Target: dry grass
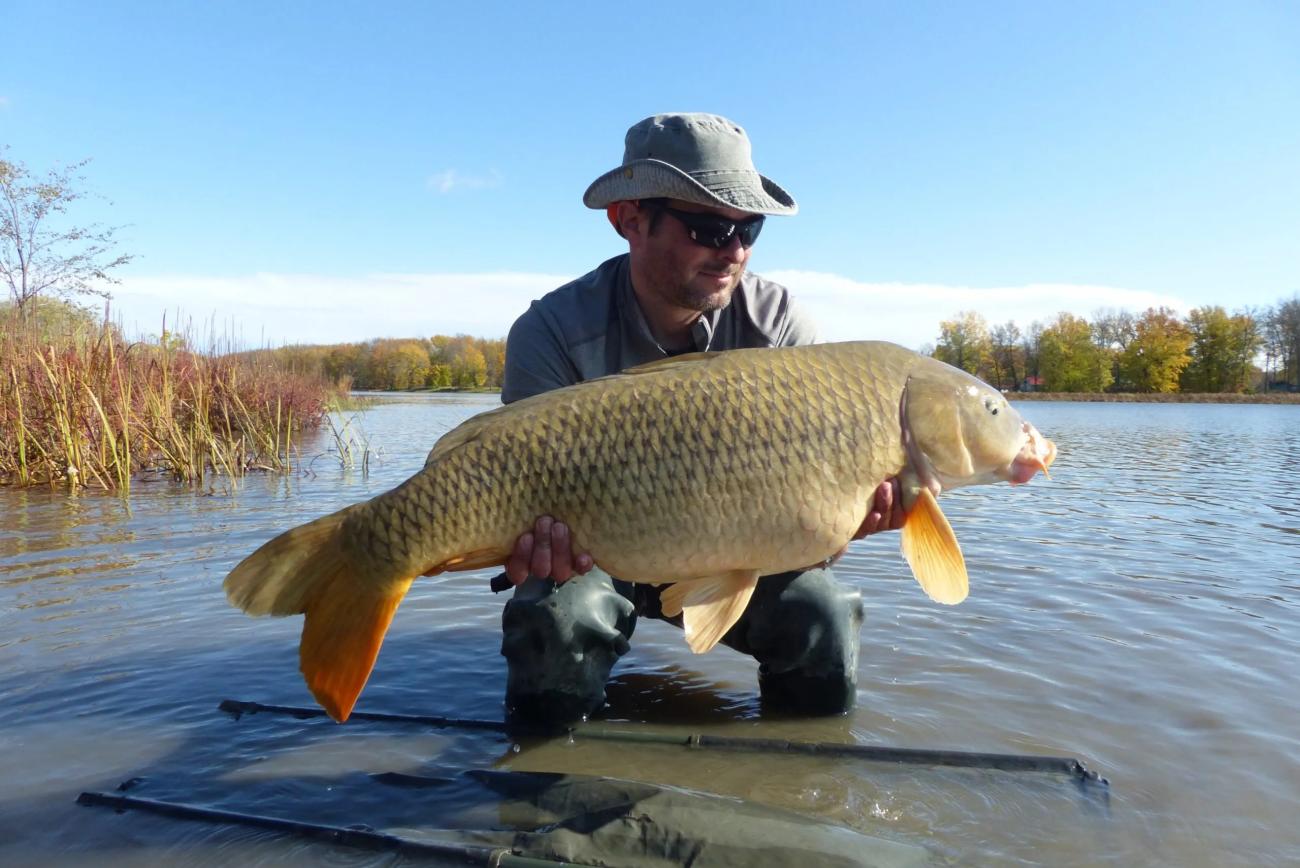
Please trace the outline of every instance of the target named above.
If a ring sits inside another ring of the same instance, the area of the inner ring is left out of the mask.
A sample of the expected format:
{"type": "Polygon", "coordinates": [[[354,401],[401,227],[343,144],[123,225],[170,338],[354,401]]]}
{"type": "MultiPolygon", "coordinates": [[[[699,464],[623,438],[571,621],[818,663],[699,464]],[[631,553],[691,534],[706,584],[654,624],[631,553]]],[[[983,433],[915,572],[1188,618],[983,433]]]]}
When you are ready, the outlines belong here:
{"type": "Polygon", "coordinates": [[[239,357],[215,346],[204,352],[194,350],[188,337],[165,334],[161,341],[126,343],[112,324],[74,323],[53,330],[23,323],[11,315],[0,319],[0,484],[32,485],[53,484],[86,485],[127,492],[133,476],[146,471],[163,471],[180,480],[202,485],[212,473],[235,477],[254,469],[285,473],[293,466],[295,437],[303,428],[320,424],[333,391],[324,381],[239,357]]]}

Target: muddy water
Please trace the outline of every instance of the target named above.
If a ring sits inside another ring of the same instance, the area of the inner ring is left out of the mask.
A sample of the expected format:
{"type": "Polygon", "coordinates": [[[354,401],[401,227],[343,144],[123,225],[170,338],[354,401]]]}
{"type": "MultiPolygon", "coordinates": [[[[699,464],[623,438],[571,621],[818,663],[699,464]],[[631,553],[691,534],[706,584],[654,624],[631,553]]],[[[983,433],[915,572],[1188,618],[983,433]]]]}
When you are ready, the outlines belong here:
{"type": "MultiPolygon", "coordinates": [[[[357,420],[377,454],[368,477],[341,468],[323,440],[304,445],[306,476],[246,479],[236,489],[193,492],[160,480],[140,482],[126,505],[112,496],[0,490],[0,864],[118,864],[390,864],[404,859],[286,839],[276,834],[75,807],[78,792],[129,786],[139,796],[393,831],[488,828],[499,822],[496,805],[468,796],[457,775],[467,769],[576,772],[672,784],[771,805],[928,849],[939,864],[1285,865],[1300,853],[1300,409],[1295,407],[1027,404],[1022,409],[1062,450],[1053,482],[955,492],[942,501],[968,557],[973,593],[956,609],[929,604],[903,568],[893,534],[856,543],[837,571],[866,598],[858,709],[829,720],[780,720],[759,714],[753,661],[725,649],[693,657],[671,626],[643,621],[610,687],[608,718],[670,731],[1074,756],[1112,781],[1106,797],[1051,775],[909,768],[843,760],[728,754],[562,740],[516,744],[495,733],[357,722],[345,725],[260,715],[234,720],[215,709],[223,697],[310,706],[296,669],[297,619],[253,620],[226,606],[219,582],[234,563],[274,532],[388,488],[415,470],[438,433],[495,402],[487,398],[384,401],[357,420]],[[377,785],[374,772],[405,772],[446,782],[417,791],[377,785]]],[[[399,613],[359,709],[500,719],[504,664],[498,653],[501,598],[487,592],[485,571],[419,581],[399,613]]]]}

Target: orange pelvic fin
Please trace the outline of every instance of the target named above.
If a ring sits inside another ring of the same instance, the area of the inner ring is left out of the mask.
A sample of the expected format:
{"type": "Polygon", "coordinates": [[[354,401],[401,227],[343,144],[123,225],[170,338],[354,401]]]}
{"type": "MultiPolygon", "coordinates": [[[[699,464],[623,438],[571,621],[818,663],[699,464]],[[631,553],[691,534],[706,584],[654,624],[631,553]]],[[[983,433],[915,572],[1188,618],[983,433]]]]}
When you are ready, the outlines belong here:
{"type": "Polygon", "coordinates": [[[737,570],[719,575],[689,580],[671,585],[660,594],[662,613],[670,617],[682,613],[687,643],[694,653],[703,653],[714,647],[743,613],[751,597],[759,576],[758,570],[737,570]]]}
{"type": "Polygon", "coordinates": [[[340,723],[346,721],[371,672],[394,613],[414,580],[406,579],[383,586],[357,581],[342,566],[320,582],[316,593],[308,603],[300,646],[300,667],[308,686],[316,699],[332,718],[340,723]]]}
{"type": "Polygon", "coordinates": [[[929,598],[944,604],[955,605],[965,599],[968,593],[968,577],[962,553],[954,532],[930,490],[923,487],[901,531],[901,548],[915,577],[929,598]]]}

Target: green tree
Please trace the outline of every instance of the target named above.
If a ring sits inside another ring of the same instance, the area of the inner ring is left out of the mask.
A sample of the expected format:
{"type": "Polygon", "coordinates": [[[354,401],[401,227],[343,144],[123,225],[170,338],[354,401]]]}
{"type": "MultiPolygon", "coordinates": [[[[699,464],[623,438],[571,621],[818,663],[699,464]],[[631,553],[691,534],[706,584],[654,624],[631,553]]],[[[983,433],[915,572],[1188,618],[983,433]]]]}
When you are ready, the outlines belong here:
{"type": "Polygon", "coordinates": [[[940,322],[940,336],[933,354],[935,358],[975,375],[986,378],[992,352],[992,345],[986,321],[980,314],[970,311],[960,311],[953,320],[940,322]]]}
{"type": "Polygon", "coordinates": [[[87,195],[80,189],[85,179],[77,173],[88,161],[49,171],[42,177],[37,177],[22,163],[0,159],[0,272],[19,317],[24,317],[33,300],[46,294],[69,298],[89,294],[106,298],[110,295],[103,285],[119,282],[108,273],[132,260],[131,255],[113,255],[115,229],[95,224],[76,226],[67,218],[70,207],[87,195]]]}
{"type": "Polygon", "coordinates": [[[1191,361],[1189,351],[1192,341],[1191,334],[1176,313],[1169,308],[1149,308],[1134,324],[1133,335],[1120,355],[1119,366],[1123,382],[1133,391],[1147,393],[1165,393],[1177,390],[1181,373],[1191,361]]]}
{"type": "Polygon", "coordinates": [[[453,377],[451,368],[449,365],[439,362],[431,365],[427,381],[428,386],[433,389],[443,389],[450,388],[453,383],[453,377]]]}
{"type": "Polygon", "coordinates": [[[1184,391],[1213,393],[1242,391],[1248,387],[1254,358],[1263,346],[1263,336],[1254,316],[1247,312],[1229,315],[1222,306],[1208,306],[1192,310],[1188,315],[1186,324],[1192,337],[1191,361],[1181,376],[1181,386],[1184,391]]]}
{"type": "Polygon", "coordinates": [[[1060,313],[1054,322],[1043,330],[1040,340],[1040,368],[1047,390],[1067,392],[1101,392],[1111,384],[1112,378],[1108,357],[1093,341],[1090,326],[1086,320],[1068,313],[1060,313]]]}

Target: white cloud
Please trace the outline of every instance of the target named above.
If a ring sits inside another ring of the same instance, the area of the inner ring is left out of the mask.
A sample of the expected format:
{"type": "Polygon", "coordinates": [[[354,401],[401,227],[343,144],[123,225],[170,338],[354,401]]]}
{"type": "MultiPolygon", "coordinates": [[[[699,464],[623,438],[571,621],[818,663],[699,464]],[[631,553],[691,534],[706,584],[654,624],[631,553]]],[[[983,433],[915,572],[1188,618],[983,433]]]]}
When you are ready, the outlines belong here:
{"type": "Polygon", "coordinates": [[[447,194],[456,189],[478,189],[498,187],[503,183],[504,177],[498,170],[492,169],[485,175],[466,175],[455,169],[445,169],[430,176],[427,180],[427,186],[441,194],[447,194]]]}
{"type": "Polygon", "coordinates": [[[1013,320],[1023,328],[1036,320],[1046,323],[1063,311],[1089,318],[1100,308],[1117,308],[1140,312],[1152,306],[1167,306],[1184,313],[1189,306],[1177,296],[1146,291],[1104,286],[1042,283],[989,288],[913,283],[865,283],[829,273],[789,270],[764,272],[764,276],[788,286],[797,301],[817,323],[823,340],[886,339],[914,348],[934,343],[939,333],[939,322],[967,309],[982,314],[990,326],[1013,320]]]}
{"type": "MultiPolygon", "coordinates": [[[[504,272],[453,274],[377,274],[354,277],[267,273],[225,278],[185,275],[129,277],[114,291],[113,311],[131,333],[159,333],[165,315],[170,325],[179,314],[190,321],[196,338],[232,339],[243,346],[356,341],[379,337],[407,337],[462,333],[503,338],[514,320],[531,302],[577,275],[504,272]]],[[[936,341],[940,321],[962,310],[979,311],[991,325],[1013,320],[1023,327],[1035,320],[1047,321],[1063,310],[1087,317],[1100,308],[1111,307],[1138,311],[1163,304],[1185,313],[1188,305],[1175,296],[1106,286],[1043,284],[987,288],[909,283],[864,283],[830,273],[787,270],[763,272],[764,276],[785,284],[817,323],[823,340],[886,339],[914,348],[936,341]]]]}
{"type": "Polygon", "coordinates": [[[515,317],[534,299],[570,280],[574,276],[520,273],[439,274],[379,274],[348,278],[306,274],[263,274],[226,278],[185,275],[167,275],[126,278],[114,292],[113,311],[130,333],[155,334],[161,330],[164,315],[171,324],[179,311],[201,343],[211,331],[218,339],[232,339],[244,347],[293,343],[335,343],[381,337],[408,337],[463,333],[489,337],[504,337],[515,317]]]}

